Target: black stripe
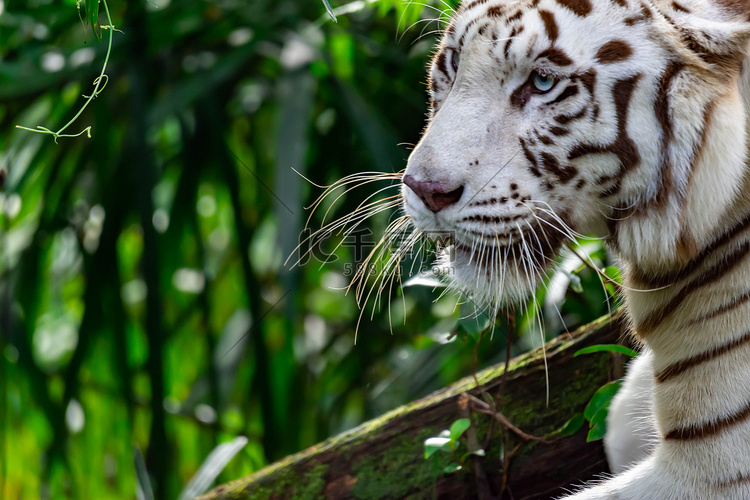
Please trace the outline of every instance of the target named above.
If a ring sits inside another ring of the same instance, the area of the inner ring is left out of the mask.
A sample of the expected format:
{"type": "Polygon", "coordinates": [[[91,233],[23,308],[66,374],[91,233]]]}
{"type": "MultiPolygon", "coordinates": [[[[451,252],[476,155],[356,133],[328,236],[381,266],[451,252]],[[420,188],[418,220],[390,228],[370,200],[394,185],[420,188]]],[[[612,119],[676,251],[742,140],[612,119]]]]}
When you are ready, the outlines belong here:
{"type": "Polygon", "coordinates": [[[587,111],[586,106],[577,113],[573,115],[556,115],[553,119],[562,125],[568,124],[572,121],[579,119],[585,116],[587,111]]]}
{"type": "Polygon", "coordinates": [[[658,383],[662,383],[670,379],[683,373],[693,367],[709,361],[730,352],[735,349],[750,343],[750,332],[746,332],[740,337],[722,345],[714,347],[702,353],[682,360],[669,365],[665,368],[656,373],[655,378],[658,383]]]}
{"type": "Polygon", "coordinates": [[[447,70],[447,66],[446,59],[447,61],[446,50],[442,50],[438,55],[436,59],[436,65],[437,69],[447,77],[450,78],[450,75],[447,70]]]}
{"type": "Polygon", "coordinates": [[[636,268],[631,271],[630,277],[649,288],[656,288],[670,285],[683,279],[690,275],[700,267],[708,256],[715,254],[718,249],[730,242],[742,232],[750,227],[750,213],[747,216],[729,229],[723,234],[707,245],[701,252],[678,271],[654,276],[648,276],[641,270],[636,268]]]}
{"type": "Polygon", "coordinates": [[[730,254],[721,259],[715,266],[707,270],[689,282],[678,291],[667,304],[656,310],[637,322],[636,330],[638,334],[644,335],[651,332],[655,329],[687,298],[694,292],[707,286],[721,279],[743,260],[750,250],[750,241],[746,241],[730,254]]]}
{"type": "Polygon", "coordinates": [[[750,301],[750,291],[733,298],[729,303],[725,304],[720,307],[713,310],[698,318],[691,320],[687,325],[690,326],[704,322],[732,310],[749,301],[750,301]]]}
{"type": "Polygon", "coordinates": [[[579,90],[577,85],[572,85],[567,87],[553,100],[547,104],[554,104],[559,103],[568,98],[576,96],[578,94],[579,90]]]}
{"type": "Polygon", "coordinates": [[[701,424],[697,424],[672,430],[665,435],[665,440],[690,440],[702,438],[714,435],[731,426],[740,423],[750,417],[750,404],[746,404],[746,406],[728,417],[711,422],[701,424]]]}

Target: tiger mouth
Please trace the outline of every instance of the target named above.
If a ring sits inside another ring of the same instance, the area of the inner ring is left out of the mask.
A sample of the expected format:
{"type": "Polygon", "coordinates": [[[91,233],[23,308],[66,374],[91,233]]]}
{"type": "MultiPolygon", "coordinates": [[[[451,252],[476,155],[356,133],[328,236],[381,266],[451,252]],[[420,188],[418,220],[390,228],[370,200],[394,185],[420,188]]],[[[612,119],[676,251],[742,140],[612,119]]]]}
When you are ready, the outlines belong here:
{"type": "MultiPolygon", "coordinates": [[[[476,232],[477,240],[468,244],[464,239],[454,236],[452,242],[453,253],[449,251],[450,258],[454,259],[461,255],[462,260],[466,259],[473,265],[489,270],[496,269],[504,264],[512,262],[519,266],[531,264],[535,267],[545,267],[554,260],[563,245],[566,238],[561,231],[548,230],[540,223],[530,224],[528,229],[514,231],[500,235],[494,235],[476,232]]],[[[474,234],[472,230],[467,234],[474,234]]]]}

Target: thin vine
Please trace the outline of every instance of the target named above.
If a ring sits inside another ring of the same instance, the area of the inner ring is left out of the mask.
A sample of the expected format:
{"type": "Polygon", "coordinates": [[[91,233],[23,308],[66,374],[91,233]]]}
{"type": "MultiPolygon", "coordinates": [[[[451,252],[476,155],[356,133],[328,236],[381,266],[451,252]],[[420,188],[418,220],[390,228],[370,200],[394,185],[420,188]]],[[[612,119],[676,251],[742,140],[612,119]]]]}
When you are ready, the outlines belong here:
{"type": "MultiPolygon", "coordinates": [[[[108,25],[100,25],[101,30],[109,30],[109,37],[107,50],[101,72],[97,78],[93,81],[94,87],[93,92],[89,95],[83,95],[86,101],[72,119],[57,131],[53,131],[45,127],[39,125],[35,128],[30,128],[18,125],[16,125],[16,128],[36,133],[52,135],[56,144],[58,139],[62,137],[71,138],[80,136],[85,133],[91,139],[91,125],[77,133],[71,134],[62,133],[75,122],[94,98],[98,96],[103,91],[107,84],[108,78],[105,73],[112,47],[114,28],[106,0],[100,0],[104,7],[108,25]]],[[[80,0],[78,0],[77,6],[80,10],[80,0]]],[[[92,30],[95,29],[92,22],[92,30]]]]}

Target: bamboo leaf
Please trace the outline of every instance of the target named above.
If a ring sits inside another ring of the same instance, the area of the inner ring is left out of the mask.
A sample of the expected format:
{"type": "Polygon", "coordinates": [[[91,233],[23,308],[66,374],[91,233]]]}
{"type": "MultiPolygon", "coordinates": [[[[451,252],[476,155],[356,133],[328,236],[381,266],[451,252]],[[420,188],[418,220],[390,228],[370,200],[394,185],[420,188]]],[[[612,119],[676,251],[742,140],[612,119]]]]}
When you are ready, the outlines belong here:
{"type": "Polygon", "coordinates": [[[179,500],[188,500],[201,495],[207,490],[216,478],[237,453],[247,444],[248,440],[245,436],[240,436],[228,442],[220,444],[214,449],[204,461],[196,473],[190,480],[179,496],[179,500]]]}
{"type": "Polygon", "coordinates": [[[602,419],[594,424],[590,429],[587,436],[587,442],[597,441],[603,439],[606,432],[606,419],[602,419]]]}

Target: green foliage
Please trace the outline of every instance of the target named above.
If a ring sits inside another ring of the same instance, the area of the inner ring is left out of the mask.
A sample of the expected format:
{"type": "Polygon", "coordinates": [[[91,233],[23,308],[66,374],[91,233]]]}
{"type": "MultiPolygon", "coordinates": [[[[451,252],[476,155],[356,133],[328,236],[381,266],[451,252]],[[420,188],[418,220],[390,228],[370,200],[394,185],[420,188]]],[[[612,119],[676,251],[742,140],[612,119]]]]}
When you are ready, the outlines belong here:
{"type": "MultiPolygon", "coordinates": [[[[453,422],[449,429],[441,431],[437,436],[427,438],[424,442],[424,457],[429,460],[438,451],[448,453],[451,457],[453,461],[442,467],[442,473],[448,474],[456,472],[462,469],[468,457],[472,455],[481,456],[485,455],[484,450],[480,449],[468,451],[463,454],[459,453],[460,438],[471,426],[471,420],[468,418],[462,418],[453,422]]],[[[436,459],[433,463],[437,466],[438,463],[436,459]]]]}
{"type": "MultiPolygon", "coordinates": [[[[203,465],[219,445],[247,435],[247,442],[217,477],[218,482],[238,477],[441,387],[479,368],[504,361],[509,319],[488,320],[432,286],[394,287],[365,303],[356,348],[353,341],[359,311],[353,297],[342,292],[361,260],[366,240],[382,233],[394,212],[383,212],[366,221],[359,241],[327,240],[314,258],[293,268],[283,263],[300,241],[310,205],[320,192],[296,172],[322,185],[360,171],[399,172],[409,151],[398,143],[417,143],[426,113],[424,75],[433,43],[438,18],[457,3],[437,1],[424,5],[396,0],[333,5],[339,23],[330,23],[319,2],[202,0],[138,2],[46,2],[5,2],[0,50],[0,171],[8,173],[0,194],[0,498],[131,498],[134,485],[157,498],[176,498],[203,465]],[[41,124],[57,138],[72,121],[91,131],[91,138],[51,139],[14,127],[41,124]],[[78,13],[97,36],[105,28],[105,44],[85,39],[78,13]]],[[[608,297],[595,273],[567,256],[551,279],[556,292],[541,291],[527,307],[517,307],[514,355],[605,313],[608,297]]],[[[386,182],[342,195],[328,218],[349,213],[386,182]]],[[[608,263],[600,241],[577,246],[600,268],[608,263]]],[[[320,473],[301,494],[323,491],[320,473]]],[[[310,227],[319,227],[329,206],[311,215],[310,227]]],[[[413,257],[403,268],[429,262],[430,255],[413,257]]],[[[429,485],[429,463],[414,473],[429,485]]],[[[369,485],[390,491],[397,485],[377,484],[369,485]]],[[[366,497],[367,482],[363,480],[358,495],[366,497]]]]}
{"type": "MultiPolygon", "coordinates": [[[[610,403],[621,386],[623,380],[617,380],[608,383],[598,389],[592,397],[586,407],[583,416],[589,423],[590,430],[587,436],[588,442],[602,439],[606,432],[606,420],[610,403]]],[[[626,355],[632,358],[638,356],[637,352],[625,346],[614,344],[601,344],[592,346],[578,350],[574,355],[574,357],[585,354],[605,352],[613,352],[626,355]]]]}
{"type": "MultiPolygon", "coordinates": [[[[100,40],[101,36],[99,31],[97,31],[99,11],[99,0],[76,0],[77,8],[79,8],[82,2],[85,6],[85,20],[83,21],[85,26],[87,25],[91,27],[92,31],[97,39],[100,40]]],[[[106,6],[106,0],[103,0],[103,1],[106,6]]]]}
{"type": "MultiPolygon", "coordinates": [[[[103,90],[107,83],[108,77],[105,73],[108,61],[111,54],[113,35],[115,28],[110,17],[109,9],[106,0],[101,0],[104,6],[106,14],[108,20],[108,24],[104,26],[99,25],[99,29],[105,29],[109,30],[109,37],[106,55],[99,75],[93,82],[94,88],[91,94],[82,96],[87,99],[77,113],[63,126],[59,130],[55,131],[40,125],[33,129],[16,124],[16,128],[36,133],[52,135],[55,142],[57,143],[58,138],[73,138],[78,137],[86,133],[87,137],[91,139],[91,126],[87,127],[78,133],[68,134],[63,133],[68,127],[74,123],[92,101],[103,90]]],[[[102,39],[96,28],[98,21],[99,0],[85,0],[86,10],[86,18],[82,20],[85,30],[86,25],[90,25],[97,39],[102,39]]],[[[80,11],[81,0],[77,0],[76,4],[80,11]]]]}
{"type": "Polygon", "coordinates": [[[583,416],[589,422],[590,428],[589,432],[587,436],[587,441],[595,441],[603,438],[606,431],[606,420],[610,403],[616,394],[622,383],[621,379],[608,383],[598,389],[585,408],[583,416]]]}
{"type": "Polygon", "coordinates": [[[583,425],[585,418],[582,413],[577,413],[572,417],[562,426],[558,429],[552,432],[548,437],[561,437],[559,438],[570,436],[574,434],[580,430],[583,425]]]}

